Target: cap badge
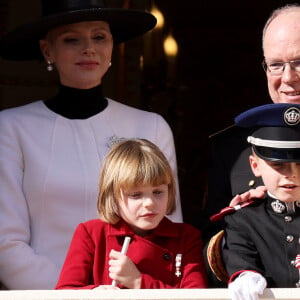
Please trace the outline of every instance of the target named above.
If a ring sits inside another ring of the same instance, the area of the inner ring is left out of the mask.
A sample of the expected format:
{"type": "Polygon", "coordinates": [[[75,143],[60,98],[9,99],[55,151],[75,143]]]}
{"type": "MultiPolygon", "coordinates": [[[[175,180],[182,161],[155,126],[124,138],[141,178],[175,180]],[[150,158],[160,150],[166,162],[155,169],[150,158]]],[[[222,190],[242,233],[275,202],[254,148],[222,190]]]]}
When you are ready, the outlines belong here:
{"type": "Polygon", "coordinates": [[[278,200],[274,201],[271,204],[273,211],[277,213],[283,213],[285,210],[285,205],[278,200]]]}
{"type": "Polygon", "coordinates": [[[298,108],[294,107],[291,107],[285,111],[284,116],[284,120],[286,124],[292,126],[297,125],[300,121],[300,110],[298,108]]]}

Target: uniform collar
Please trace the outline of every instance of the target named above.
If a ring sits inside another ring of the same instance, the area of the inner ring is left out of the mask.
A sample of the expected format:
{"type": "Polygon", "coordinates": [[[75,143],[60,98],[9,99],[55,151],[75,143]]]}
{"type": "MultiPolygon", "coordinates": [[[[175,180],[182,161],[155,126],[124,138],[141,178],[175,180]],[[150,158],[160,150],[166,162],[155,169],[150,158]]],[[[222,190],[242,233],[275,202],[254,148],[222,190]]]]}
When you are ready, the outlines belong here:
{"type": "Polygon", "coordinates": [[[289,214],[294,213],[297,207],[299,210],[300,204],[300,200],[299,200],[292,202],[284,202],[280,200],[275,197],[268,191],[268,205],[273,212],[280,214],[289,213],[289,214]]]}

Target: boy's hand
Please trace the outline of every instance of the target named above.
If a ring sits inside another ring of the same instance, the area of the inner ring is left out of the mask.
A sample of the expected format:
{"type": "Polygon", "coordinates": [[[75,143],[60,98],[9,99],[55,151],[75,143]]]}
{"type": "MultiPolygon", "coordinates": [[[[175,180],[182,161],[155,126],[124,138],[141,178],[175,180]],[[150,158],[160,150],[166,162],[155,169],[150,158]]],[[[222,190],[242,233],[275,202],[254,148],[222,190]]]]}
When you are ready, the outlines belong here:
{"type": "Polygon", "coordinates": [[[128,288],[136,289],[140,288],[141,280],[141,274],[134,263],[127,256],[122,254],[119,251],[111,250],[109,257],[110,258],[108,263],[110,267],[109,268],[109,275],[112,280],[116,280],[118,284],[119,284],[128,288]]]}
{"type": "Polygon", "coordinates": [[[260,274],[255,272],[249,271],[245,271],[240,274],[233,282],[229,283],[228,287],[230,296],[232,300],[258,300],[258,295],[262,295],[265,288],[266,288],[267,284],[266,279],[260,274]]]}

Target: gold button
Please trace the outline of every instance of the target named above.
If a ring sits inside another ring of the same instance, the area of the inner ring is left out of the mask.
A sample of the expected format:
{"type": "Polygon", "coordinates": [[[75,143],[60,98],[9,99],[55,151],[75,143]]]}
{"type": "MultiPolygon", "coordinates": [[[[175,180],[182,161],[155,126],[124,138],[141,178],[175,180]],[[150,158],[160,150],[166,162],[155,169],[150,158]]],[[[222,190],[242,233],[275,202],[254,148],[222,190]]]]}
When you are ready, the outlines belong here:
{"type": "Polygon", "coordinates": [[[255,180],[250,180],[248,184],[250,188],[251,187],[254,186],[255,182],[255,180]]]}

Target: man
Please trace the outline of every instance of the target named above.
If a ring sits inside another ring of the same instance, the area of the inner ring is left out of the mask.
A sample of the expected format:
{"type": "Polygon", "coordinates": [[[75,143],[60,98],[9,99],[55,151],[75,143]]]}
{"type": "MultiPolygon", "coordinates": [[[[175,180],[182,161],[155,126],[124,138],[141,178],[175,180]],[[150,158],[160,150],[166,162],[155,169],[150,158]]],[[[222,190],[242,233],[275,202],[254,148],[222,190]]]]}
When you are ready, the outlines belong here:
{"type": "MultiPolygon", "coordinates": [[[[249,166],[249,160],[250,148],[247,142],[247,136],[251,135],[251,129],[242,129],[234,126],[212,136],[211,137],[211,159],[208,183],[208,197],[201,221],[200,227],[203,233],[204,240],[208,241],[215,233],[224,228],[224,223],[220,222],[210,222],[209,217],[228,205],[231,200],[235,195],[240,194],[263,184],[254,176],[249,166]]],[[[266,23],[263,32],[263,47],[264,61],[263,66],[267,76],[269,94],[274,103],[295,103],[300,104],[300,5],[294,4],[285,6],[274,11],[266,23]]],[[[255,197],[262,197],[264,189],[256,191],[255,197]]],[[[244,194],[243,200],[249,196],[249,193],[244,194]]]]}

